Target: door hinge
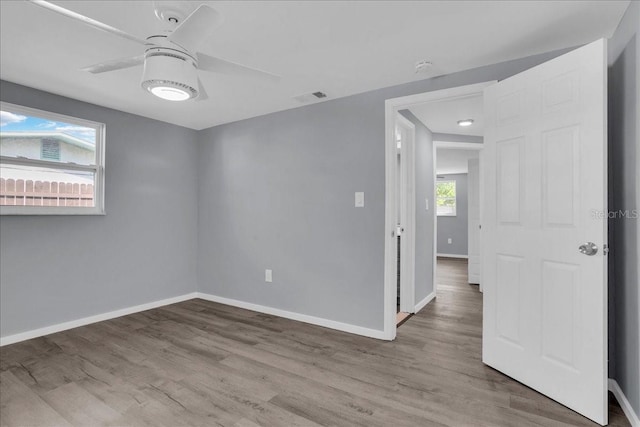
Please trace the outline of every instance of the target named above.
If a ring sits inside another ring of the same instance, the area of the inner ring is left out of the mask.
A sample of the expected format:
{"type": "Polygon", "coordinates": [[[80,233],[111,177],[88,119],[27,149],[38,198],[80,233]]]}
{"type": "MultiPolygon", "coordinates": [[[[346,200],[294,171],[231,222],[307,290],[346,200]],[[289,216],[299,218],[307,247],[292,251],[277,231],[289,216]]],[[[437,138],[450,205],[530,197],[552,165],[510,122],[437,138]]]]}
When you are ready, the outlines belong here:
{"type": "Polygon", "coordinates": [[[606,256],[609,252],[610,250],[608,244],[604,244],[603,247],[603,254],[606,256]]]}

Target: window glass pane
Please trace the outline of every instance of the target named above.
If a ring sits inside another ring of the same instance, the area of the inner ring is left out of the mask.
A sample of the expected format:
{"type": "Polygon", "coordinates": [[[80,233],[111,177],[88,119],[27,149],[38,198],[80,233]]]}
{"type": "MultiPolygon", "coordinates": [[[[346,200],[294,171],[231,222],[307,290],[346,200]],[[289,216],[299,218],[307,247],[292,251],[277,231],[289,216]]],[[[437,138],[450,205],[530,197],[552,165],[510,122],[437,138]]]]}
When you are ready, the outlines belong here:
{"type": "Polygon", "coordinates": [[[0,169],[0,206],[62,206],[95,207],[95,176],[93,172],[69,170],[7,164],[1,164],[0,169]]]}
{"type": "Polygon", "coordinates": [[[456,203],[455,199],[446,199],[440,198],[442,199],[438,199],[438,206],[444,206],[451,207],[455,207],[456,203]]]}
{"type": "Polygon", "coordinates": [[[447,215],[452,216],[456,215],[456,181],[450,180],[452,181],[439,181],[436,185],[436,193],[437,215],[447,215]]]}
{"type": "Polygon", "coordinates": [[[0,155],[10,157],[23,157],[28,159],[50,161],[64,163],[75,163],[81,165],[94,165],[96,161],[96,129],[89,127],[21,114],[9,111],[0,111],[0,155]]]}

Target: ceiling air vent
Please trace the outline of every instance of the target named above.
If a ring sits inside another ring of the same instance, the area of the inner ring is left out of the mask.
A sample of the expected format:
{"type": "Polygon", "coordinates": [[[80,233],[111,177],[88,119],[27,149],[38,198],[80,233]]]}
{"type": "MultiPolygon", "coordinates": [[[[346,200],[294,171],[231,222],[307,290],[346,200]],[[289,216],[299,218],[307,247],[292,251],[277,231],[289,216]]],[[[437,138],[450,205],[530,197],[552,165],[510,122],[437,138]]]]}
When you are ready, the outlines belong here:
{"type": "Polygon", "coordinates": [[[299,95],[293,98],[301,103],[308,103],[322,99],[327,98],[327,96],[324,92],[318,91],[315,92],[299,95]]]}

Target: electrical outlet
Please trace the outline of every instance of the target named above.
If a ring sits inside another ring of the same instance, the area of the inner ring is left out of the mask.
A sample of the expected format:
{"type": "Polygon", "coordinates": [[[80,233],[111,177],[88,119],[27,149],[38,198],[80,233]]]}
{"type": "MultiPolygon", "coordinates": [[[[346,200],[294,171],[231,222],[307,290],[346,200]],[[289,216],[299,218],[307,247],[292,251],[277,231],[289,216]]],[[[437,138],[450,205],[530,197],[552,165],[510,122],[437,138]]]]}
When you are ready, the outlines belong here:
{"type": "Polygon", "coordinates": [[[448,244],[452,244],[452,238],[448,238],[448,244]]]}
{"type": "Polygon", "coordinates": [[[269,283],[272,283],[272,270],[270,269],[266,269],[265,272],[265,281],[269,283]]]}

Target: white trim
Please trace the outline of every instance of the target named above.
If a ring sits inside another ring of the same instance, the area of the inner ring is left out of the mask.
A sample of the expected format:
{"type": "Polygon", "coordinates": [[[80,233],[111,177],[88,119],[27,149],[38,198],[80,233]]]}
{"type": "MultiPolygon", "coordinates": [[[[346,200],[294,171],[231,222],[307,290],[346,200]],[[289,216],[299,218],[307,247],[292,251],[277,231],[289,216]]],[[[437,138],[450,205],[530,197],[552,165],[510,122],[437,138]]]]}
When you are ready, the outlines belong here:
{"type": "Polygon", "coordinates": [[[386,339],[383,331],[363,327],[303,314],[217,296],[198,292],[193,292],[187,294],[117,310],[87,317],[53,325],[3,337],[0,338],[0,347],[27,340],[63,331],[144,311],[189,300],[198,298],[244,309],[273,315],[358,335],[379,339],[386,339]]]}
{"type": "Polygon", "coordinates": [[[435,290],[417,304],[416,303],[415,309],[415,313],[417,313],[422,309],[430,302],[434,299],[436,298],[436,290],[434,289],[435,290]]]}
{"type": "Polygon", "coordinates": [[[461,259],[468,259],[468,255],[453,254],[437,253],[437,257],[458,258],[461,259]]]}
{"type": "Polygon", "coordinates": [[[480,186],[479,190],[480,226],[480,268],[479,291],[483,293],[483,247],[483,230],[482,226],[483,222],[484,194],[485,190],[484,179],[484,150],[479,151],[479,186],[480,186]]]}
{"type": "Polygon", "coordinates": [[[402,114],[398,113],[397,117],[397,121],[401,123],[404,126],[411,128],[415,130],[415,125],[408,119],[404,116],[402,114]]]}
{"type": "Polygon", "coordinates": [[[37,206],[32,210],[33,206],[25,205],[4,205],[0,207],[0,216],[65,216],[105,216],[106,212],[95,207],[76,207],[66,206],[62,207],[44,206],[37,206]]]}
{"type": "Polygon", "coordinates": [[[622,409],[624,413],[628,419],[632,427],[640,427],[640,417],[635,412],[629,401],[623,392],[619,385],[615,379],[609,378],[608,381],[608,388],[613,394],[616,398],[622,409]]]}
{"type": "MultiPolygon", "coordinates": [[[[396,309],[397,275],[395,262],[397,254],[397,245],[394,250],[395,232],[395,217],[397,212],[396,191],[396,180],[395,171],[397,160],[397,147],[395,139],[395,121],[399,110],[409,108],[414,105],[454,98],[463,98],[483,93],[483,89],[497,82],[495,80],[481,83],[389,99],[385,100],[385,218],[384,239],[385,243],[384,264],[384,339],[393,340],[396,335],[396,309]]],[[[436,246],[434,240],[434,258],[433,262],[434,278],[433,282],[435,287],[436,246]]],[[[433,196],[434,224],[438,221],[435,212],[435,187],[433,196]]],[[[434,226],[434,237],[437,231],[434,226]]]]}
{"type": "Polygon", "coordinates": [[[415,236],[416,232],[415,223],[415,125],[405,117],[398,113],[396,127],[404,128],[406,137],[402,142],[400,160],[400,172],[401,188],[400,201],[401,206],[399,222],[404,231],[401,232],[400,289],[400,311],[407,312],[413,312],[415,305],[415,236]]]}
{"type": "MultiPolygon", "coordinates": [[[[72,163],[64,163],[60,162],[23,158],[19,158],[0,155],[0,162],[9,164],[25,166],[32,166],[44,168],[80,171],[83,171],[96,173],[99,168],[97,165],[84,165],[72,163]]],[[[5,133],[0,133],[0,135],[5,136],[5,133]]]]}
{"type": "Polygon", "coordinates": [[[372,329],[318,317],[303,314],[261,305],[228,298],[205,293],[197,292],[196,297],[202,299],[227,305],[249,310],[272,315],[337,330],[354,334],[379,339],[387,339],[385,335],[384,331],[372,329]]]}
{"type": "Polygon", "coordinates": [[[59,332],[78,327],[119,317],[135,313],[192,299],[197,298],[196,292],[178,296],[126,308],[74,320],[24,332],[3,337],[0,338],[0,346],[3,346],[59,332]]]}
{"type": "Polygon", "coordinates": [[[437,223],[438,219],[437,210],[437,166],[437,148],[433,140],[432,155],[432,163],[433,177],[432,195],[433,223],[433,241],[432,254],[433,254],[432,261],[432,278],[433,292],[437,293],[437,245],[438,240],[437,223]]]}
{"type": "Polygon", "coordinates": [[[43,110],[2,101],[0,101],[0,108],[4,111],[10,111],[58,122],[64,122],[70,124],[75,124],[86,127],[97,129],[96,125],[103,124],[94,121],[71,116],[65,115],[43,110]]]}
{"type": "Polygon", "coordinates": [[[385,216],[384,240],[385,244],[384,251],[384,298],[383,302],[384,318],[384,339],[393,340],[396,335],[397,276],[397,241],[395,234],[397,224],[395,219],[397,214],[396,189],[397,145],[395,136],[395,124],[399,109],[390,107],[388,99],[385,103],[385,216]]]}

